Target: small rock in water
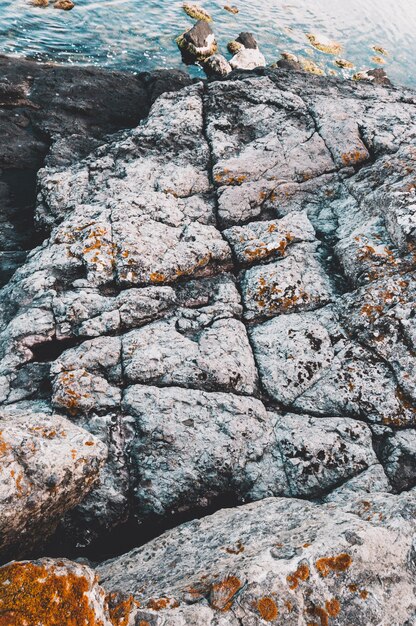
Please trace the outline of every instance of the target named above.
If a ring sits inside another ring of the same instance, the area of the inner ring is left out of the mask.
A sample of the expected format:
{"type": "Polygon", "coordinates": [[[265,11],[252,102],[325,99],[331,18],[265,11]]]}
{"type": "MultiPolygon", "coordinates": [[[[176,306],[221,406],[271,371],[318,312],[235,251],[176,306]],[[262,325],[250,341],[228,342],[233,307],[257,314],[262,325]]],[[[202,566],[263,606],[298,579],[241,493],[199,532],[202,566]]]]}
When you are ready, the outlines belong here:
{"type": "Polygon", "coordinates": [[[324,70],[320,67],[312,60],[311,59],[299,58],[299,61],[301,65],[303,71],[311,73],[317,75],[322,76],[326,75],[325,74],[324,70]]]}
{"type": "Polygon", "coordinates": [[[321,51],[325,53],[330,54],[339,55],[342,50],[342,46],[338,42],[330,40],[324,36],[312,34],[306,34],[307,37],[312,46],[321,51]]]}
{"type": "Polygon", "coordinates": [[[54,8],[63,10],[68,11],[74,8],[75,4],[71,1],[73,0],[57,0],[54,4],[54,8]]]}
{"type": "Polygon", "coordinates": [[[227,11],[233,14],[237,14],[239,13],[239,9],[234,5],[225,5],[224,8],[227,11]]]}
{"type": "Polygon", "coordinates": [[[232,70],[231,66],[223,55],[215,54],[208,58],[206,62],[203,65],[204,71],[208,77],[217,77],[219,78],[227,76],[232,70]]]}
{"type": "Polygon", "coordinates": [[[266,61],[264,56],[258,48],[254,49],[250,48],[244,48],[238,52],[234,56],[230,61],[230,65],[233,69],[252,70],[258,67],[265,67],[266,61]]]}
{"type": "Polygon", "coordinates": [[[340,59],[336,59],[334,62],[337,66],[343,69],[352,69],[354,68],[354,64],[351,62],[347,60],[339,58],[340,59]]]}
{"type": "Polygon", "coordinates": [[[393,85],[383,69],[377,68],[378,69],[366,70],[360,71],[353,75],[352,79],[356,81],[370,81],[376,84],[388,86],[393,85]]]}
{"type": "Polygon", "coordinates": [[[212,18],[207,11],[198,5],[189,3],[185,3],[183,6],[184,12],[190,17],[197,20],[201,20],[207,22],[212,22],[212,18]]]}
{"type": "Polygon", "coordinates": [[[40,7],[45,7],[49,5],[49,0],[30,0],[30,4],[33,6],[40,7]]]}
{"type": "Polygon", "coordinates": [[[386,63],[385,59],[379,56],[372,56],[371,59],[374,63],[383,65],[384,64],[386,63]]]}
{"type": "Polygon", "coordinates": [[[248,32],[241,32],[239,36],[237,37],[236,42],[242,44],[245,48],[250,49],[258,49],[258,45],[256,40],[252,33],[248,32]]]}
{"type": "Polygon", "coordinates": [[[281,58],[276,64],[276,66],[284,69],[300,71],[303,69],[298,57],[292,53],[286,52],[281,53],[281,58]]]}
{"type": "Polygon", "coordinates": [[[378,54],[380,54],[384,56],[389,56],[389,54],[387,50],[381,46],[377,45],[373,45],[375,46],[372,46],[372,50],[378,54]]]}
{"type": "Polygon", "coordinates": [[[177,38],[176,42],[182,53],[183,59],[185,63],[194,63],[197,61],[202,61],[213,55],[217,50],[217,45],[214,34],[208,23],[204,20],[200,20],[190,29],[177,38]]]}

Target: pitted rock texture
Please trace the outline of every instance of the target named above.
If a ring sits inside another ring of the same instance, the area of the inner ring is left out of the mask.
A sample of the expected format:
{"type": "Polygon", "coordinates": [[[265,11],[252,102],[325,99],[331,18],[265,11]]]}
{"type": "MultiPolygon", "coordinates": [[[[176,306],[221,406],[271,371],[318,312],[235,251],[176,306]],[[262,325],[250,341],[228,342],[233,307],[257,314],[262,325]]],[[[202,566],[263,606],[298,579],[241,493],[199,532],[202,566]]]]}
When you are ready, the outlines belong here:
{"type": "Polygon", "coordinates": [[[29,407],[21,410],[5,409],[0,412],[0,552],[2,559],[24,553],[33,544],[53,532],[62,515],[81,501],[97,481],[99,472],[106,458],[106,449],[99,440],[61,416],[31,411],[29,407]]]}
{"type": "Polygon", "coordinates": [[[7,406],[30,401],[35,410],[45,405],[97,436],[108,447],[108,460],[101,474],[101,484],[63,522],[60,535],[83,546],[129,519],[139,524],[199,514],[225,500],[240,503],[272,496],[289,496],[329,502],[348,500],[349,494],[409,490],[416,484],[413,468],[416,416],[414,330],[416,102],[414,92],[317,78],[303,74],[268,70],[259,75],[233,72],[227,80],[193,85],[157,98],[147,120],[131,131],[115,135],[93,153],[68,167],[50,166],[40,171],[37,221],[49,234],[1,292],[1,402],[7,406]]]}
{"type": "Polygon", "coordinates": [[[272,498],[234,509],[222,510],[212,516],[188,523],[166,533],[142,547],[98,567],[100,582],[107,591],[132,594],[141,606],[132,610],[130,625],[143,623],[182,625],[253,625],[271,623],[304,626],[313,624],[411,626],[416,615],[415,588],[415,493],[410,492],[399,496],[383,494],[351,498],[348,503],[318,505],[295,499],[272,498]]]}

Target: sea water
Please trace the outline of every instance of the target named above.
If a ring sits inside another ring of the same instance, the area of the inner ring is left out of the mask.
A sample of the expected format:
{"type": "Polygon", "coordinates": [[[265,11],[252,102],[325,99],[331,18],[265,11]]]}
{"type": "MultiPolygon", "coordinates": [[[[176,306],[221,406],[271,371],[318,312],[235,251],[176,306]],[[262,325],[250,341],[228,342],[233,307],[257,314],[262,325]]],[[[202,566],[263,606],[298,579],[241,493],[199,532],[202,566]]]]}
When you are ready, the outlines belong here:
{"type": "MultiPolygon", "coordinates": [[[[282,52],[290,52],[313,61],[326,72],[349,76],[359,70],[382,66],[394,83],[416,86],[416,0],[229,0],[204,0],[201,4],[214,18],[213,26],[222,53],[227,55],[226,44],[242,31],[253,31],[269,64],[278,60],[282,52]],[[341,69],[336,66],[334,57],[314,49],[306,37],[307,33],[319,34],[343,45],[342,58],[354,63],[354,69],[341,69]],[[239,8],[238,14],[231,14],[223,8],[227,3],[239,8]],[[372,46],[380,46],[389,53],[384,55],[374,51],[372,46]]],[[[193,24],[182,9],[183,2],[174,0],[75,0],[76,6],[72,11],[54,10],[52,0],[46,8],[33,7],[28,0],[0,0],[0,53],[22,55],[40,60],[79,64],[91,64],[120,70],[145,71],[157,68],[181,67],[181,59],[175,41],[177,36],[193,24]]],[[[188,70],[195,75],[202,74],[201,68],[193,67],[188,70]]]]}

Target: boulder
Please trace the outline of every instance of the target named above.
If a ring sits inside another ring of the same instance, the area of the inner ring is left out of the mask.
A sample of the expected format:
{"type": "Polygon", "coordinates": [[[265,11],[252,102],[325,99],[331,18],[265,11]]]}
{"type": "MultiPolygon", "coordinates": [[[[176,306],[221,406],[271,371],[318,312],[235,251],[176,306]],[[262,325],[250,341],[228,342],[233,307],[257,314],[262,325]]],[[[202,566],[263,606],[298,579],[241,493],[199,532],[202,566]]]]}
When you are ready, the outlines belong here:
{"type": "Polygon", "coordinates": [[[197,61],[203,61],[217,52],[217,45],[213,31],[205,19],[200,19],[193,27],[178,38],[177,42],[180,49],[185,63],[193,63],[197,61]]]}
{"type": "Polygon", "coordinates": [[[407,493],[398,497],[386,494],[352,498],[347,503],[318,505],[295,499],[275,498],[237,508],[219,511],[212,516],[191,522],[168,532],[140,548],[100,565],[97,570],[102,585],[107,591],[131,594],[141,605],[132,612],[129,624],[144,622],[155,624],[220,624],[234,626],[242,623],[255,625],[282,620],[288,625],[329,624],[333,621],[341,626],[360,623],[374,625],[384,622],[402,626],[412,623],[416,611],[414,565],[415,493],[407,493]]]}
{"type": "Polygon", "coordinates": [[[266,61],[264,55],[260,52],[258,48],[244,48],[238,51],[232,58],[230,61],[230,65],[232,69],[248,70],[252,70],[258,67],[265,67],[266,61]]]}
{"type": "Polygon", "coordinates": [[[107,456],[105,446],[93,436],[61,416],[33,411],[28,408],[19,410],[10,408],[0,411],[0,553],[2,560],[8,556],[28,554],[32,548],[47,538],[54,530],[59,520],[65,512],[78,504],[92,488],[99,478],[99,472],[107,456]]]}
{"type": "Polygon", "coordinates": [[[208,78],[222,78],[228,75],[232,70],[231,66],[225,58],[225,57],[219,54],[214,54],[205,61],[203,65],[204,70],[208,78]]]}

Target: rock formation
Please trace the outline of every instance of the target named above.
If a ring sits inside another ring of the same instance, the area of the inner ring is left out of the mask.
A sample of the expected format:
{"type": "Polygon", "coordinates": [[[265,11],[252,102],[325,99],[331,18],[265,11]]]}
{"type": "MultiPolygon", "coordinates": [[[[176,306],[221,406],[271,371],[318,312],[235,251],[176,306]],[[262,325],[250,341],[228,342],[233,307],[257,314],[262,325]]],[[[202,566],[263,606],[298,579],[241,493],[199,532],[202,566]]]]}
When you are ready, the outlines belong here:
{"type": "MultiPolygon", "coordinates": [[[[192,84],[177,92],[161,94],[140,126],[109,137],[90,154],[71,163],[51,159],[39,173],[36,224],[48,235],[1,290],[0,395],[5,414],[3,432],[12,427],[7,412],[19,415],[14,428],[52,428],[59,434],[45,440],[35,431],[32,438],[53,457],[61,430],[73,432],[75,456],[61,455],[62,474],[82,469],[82,436],[95,444],[82,490],[73,474],[66,507],[54,501],[54,518],[84,499],[63,517],[55,540],[75,551],[123,529],[127,521],[138,546],[143,529],[171,527],[222,507],[246,504],[176,528],[145,546],[97,567],[102,586],[112,597],[97,610],[102,623],[154,625],[175,624],[257,625],[282,619],[289,625],[414,624],[415,440],[416,405],[415,380],[415,167],[416,97],[414,92],[364,83],[349,83],[281,70],[263,70],[256,73],[234,72],[224,81],[192,84]],[[97,487],[91,484],[106,455],[97,487]]],[[[48,522],[49,482],[44,482],[38,523],[48,522]]],[[[72,564],[49,561],[46,566],[71,572],[72,564]]],[[[87,575],[86,594],[102,594],[87,575]]],[[[13,542],[23,533],[17,524],[13,542]]]]}

